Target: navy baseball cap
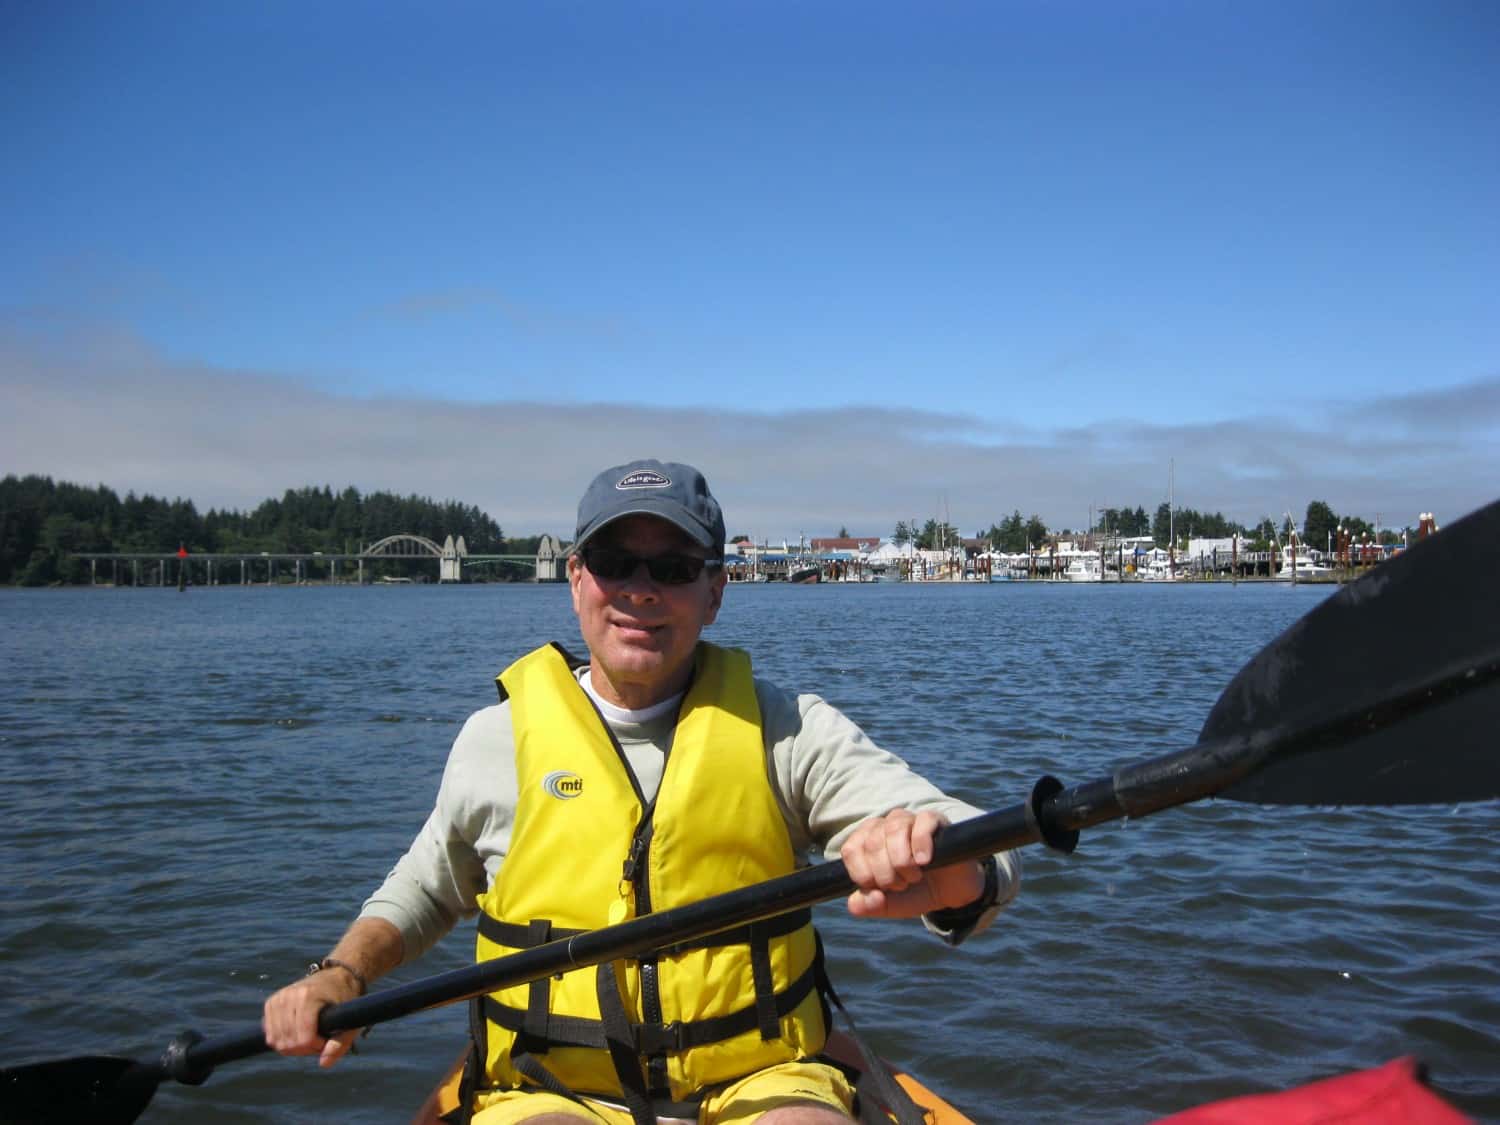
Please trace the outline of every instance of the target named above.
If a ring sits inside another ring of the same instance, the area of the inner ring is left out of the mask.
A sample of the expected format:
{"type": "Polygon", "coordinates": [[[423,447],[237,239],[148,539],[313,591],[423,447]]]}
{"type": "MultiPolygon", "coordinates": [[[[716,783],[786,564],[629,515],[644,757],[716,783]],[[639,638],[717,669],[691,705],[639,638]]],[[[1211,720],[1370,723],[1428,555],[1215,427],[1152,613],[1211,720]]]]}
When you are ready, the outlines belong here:
{"type": "Polygon", "coordinates": [[[571,552],[578,553],[599,530],[621,518],[633,515],[650,515],[669,521],[718,558],[723,556],[726,535],[722,512],[701,472],[687,464],[649,460],[634,461],[602,471],[591,481],[578,506],[576,536],[571,552]]]}

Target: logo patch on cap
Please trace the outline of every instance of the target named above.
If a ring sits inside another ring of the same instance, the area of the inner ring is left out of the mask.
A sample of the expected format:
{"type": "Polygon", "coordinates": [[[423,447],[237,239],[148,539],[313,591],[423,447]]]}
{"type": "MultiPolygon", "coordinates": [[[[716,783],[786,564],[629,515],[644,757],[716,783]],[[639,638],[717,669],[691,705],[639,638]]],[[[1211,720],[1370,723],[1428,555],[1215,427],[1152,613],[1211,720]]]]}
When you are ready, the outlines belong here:
{"type": "Polygon", "coordinates": [[[623,478],[615,485],[616,489],[621,490],[666,487],[672,485],[670,479],[653,470],[637,470],[623,478]]]}

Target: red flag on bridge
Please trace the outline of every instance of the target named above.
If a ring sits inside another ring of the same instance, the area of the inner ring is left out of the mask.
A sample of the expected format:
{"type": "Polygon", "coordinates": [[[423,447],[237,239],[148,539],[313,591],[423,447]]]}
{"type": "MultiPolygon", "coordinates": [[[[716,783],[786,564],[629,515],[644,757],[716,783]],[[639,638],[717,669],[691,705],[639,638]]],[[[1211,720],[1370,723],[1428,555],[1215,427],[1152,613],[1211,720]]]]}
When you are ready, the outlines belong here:
{"type": "Polygon", "coordinates": [[[177,555],[180,559],[188,557],[189,554],[184,545],[180,545],[177,555]]]}

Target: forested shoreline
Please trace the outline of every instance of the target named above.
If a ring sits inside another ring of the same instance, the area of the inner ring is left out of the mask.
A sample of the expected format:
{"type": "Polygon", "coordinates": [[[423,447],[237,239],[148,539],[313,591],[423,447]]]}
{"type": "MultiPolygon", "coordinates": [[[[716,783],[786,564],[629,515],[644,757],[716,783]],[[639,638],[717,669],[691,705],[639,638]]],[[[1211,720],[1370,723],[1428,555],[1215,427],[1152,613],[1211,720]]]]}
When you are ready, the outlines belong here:
{"type": "Polygon", "coordinates": [[[329,486],[288,489],[280,499],[266,499],[250,511],[210,509],[200,514],[192,500],[126,493],[123,499],[107,485],[83,486],[36,475],[0,478],[0,584],[32,586],[85,583],[91,579],[88,563],[70,556],[77,553],[163,553],[183,547],[191,554],[234,553],[352,553],[388,535],[411,532],[441,542],[449,535],[463,536],[471,553],[533,553],[539,537],[508,540],[495,520],[475,506],[455,501],[377,491],[366,494],[351,486],[336,493],[329,486]]]}
{"type": "MultiPolygon", "coordinates": [[[[9,475],[0,480],[0,585],[37,586],[86,583],[91,578],[88,562],[71,556],[81,553],[162,553],[184,548],[191,554],[351,554],[391,534],[417,534],[441,543],[448,536],[463,537],[470,554],[534,554],[541,536],[506,539],[498,522],[477,507],[456,501],[379,491],[363,494],[351,485],[336,493],[328,485],[288,489],[280,499],[268,498],[250,511],[210,509],[201,515],[191,499],[167,499],[127,492],[123,499],[107,485],[83,486],[40,475],[9,475]]],[[[1100,510],[1093,533],[1109,536],[1149,536],[1163,548],[1174,535],[1184,548],[1187,535],[1206,538],[1241,535],[1250,550],[1263,550],[1272,542],[1285,542],[1294,525],[1286,516],[1277,524],[1268,517],[1253,527],[1236,524],[1220,514],[1160,505],[1150,517],[1143,508],[1100,510]]],[[[1049,529],[1037,514],[1025,519],[1018,510],[976,536],[997,550],[1015,553],[1077,531],[1049,529]]],[[[1321,549],[1338,528],[1356,537],[1375,535],[1365,519],[1337,515],[1324,501],[1312,501],[1298,532],[1306,544],[1321,549]]],[[[924,525],[899,521],[892,538],[927,548],[956,543],[963,538],[957,528],[928,519],[924,525]]],[[[497,562],[489,576],[500,579],[530,577],[532,569],[497,562]]],[[[382,572],[407,573],[410,563],[381,561],[382,572]]],[[[1399,532],[1383,529],[1380,540],[1400,542],[1399,532]]]]}

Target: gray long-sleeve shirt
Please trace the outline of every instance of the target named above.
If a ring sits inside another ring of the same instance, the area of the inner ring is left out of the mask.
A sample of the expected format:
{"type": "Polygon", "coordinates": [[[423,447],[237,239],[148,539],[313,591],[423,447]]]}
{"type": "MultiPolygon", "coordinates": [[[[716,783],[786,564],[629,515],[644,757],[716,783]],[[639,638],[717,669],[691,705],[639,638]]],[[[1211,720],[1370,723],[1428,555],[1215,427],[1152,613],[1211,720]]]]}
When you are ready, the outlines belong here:
{"type": "MultiPolygon", "coordinates": [[[[472,714],[453,743],[433,811],[409,848],[363,908],[361,916],[384,919],[402,932],[407,963],[420,956],[462,919],[477,912],[476,898],[493,883],[508,851],[517,801],[514,742],[509,703],[503,702],[472,714]]],[[[795,695],[756,677],[755,688],[761,711],[769,777],[798,857],[807,857],[818,848],[826,858],[837,858],[843,841],[860,821],[899,808],[938,811],[954,823],[978,815],[980,810],[946,795],[868,737],[857,725],[816,694],[795,695]]],[[[674,728],[675,709],[648,722],[634,723],[607,719],[648,800],[657,792],[674,728]]],[[[984,929],[1019,889],[1021,867],[1018,852],[998,855],[999,901],[966,934],[946,935],[951,941],[984,929]]]]}

